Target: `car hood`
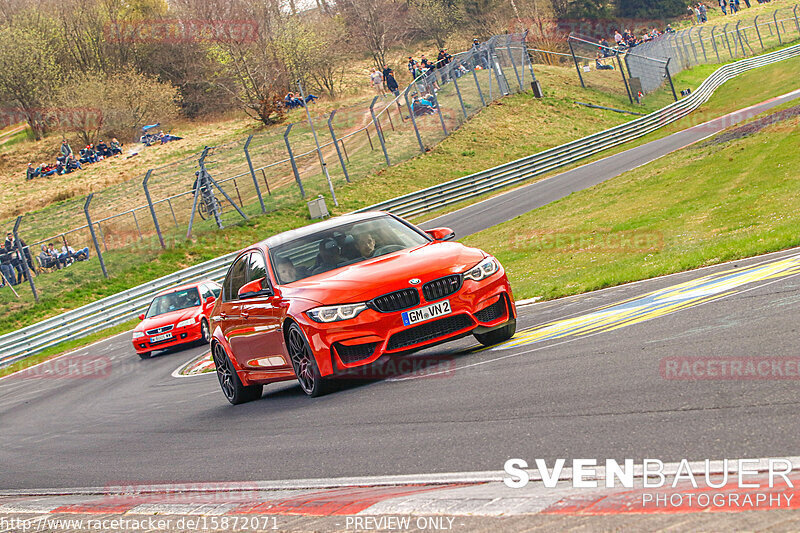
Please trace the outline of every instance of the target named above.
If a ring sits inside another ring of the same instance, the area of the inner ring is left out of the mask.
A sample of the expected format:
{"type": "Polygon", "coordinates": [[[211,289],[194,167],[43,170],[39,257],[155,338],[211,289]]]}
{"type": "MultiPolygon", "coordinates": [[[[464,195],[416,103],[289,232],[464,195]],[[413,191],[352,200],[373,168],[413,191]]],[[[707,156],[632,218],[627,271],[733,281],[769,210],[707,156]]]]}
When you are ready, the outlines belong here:
{"type": "Polygon", "coordinates": [[[144,320],[136,327],[134,331],[144,331],[161,327],[171,324],[175,324],[180,321],[191,318],[200,312],[201,307],[191,307],[185,309],[177,310],[147,318],[144,320]]]}
{"type": "Polygon", "coordinates": [[[479,249],[468,247],[456,242],[432,242],[419,247],[400,251],[316,275],[281,287],[284,297],[297,297],[316,301],[322,304],[344,303],[365,301],[386,293],[412,286],[410,280],[417,277],[420,281],[419,286],[429,281],[449,274],[462,272],[479,262],[487,255],[479,249]]]}

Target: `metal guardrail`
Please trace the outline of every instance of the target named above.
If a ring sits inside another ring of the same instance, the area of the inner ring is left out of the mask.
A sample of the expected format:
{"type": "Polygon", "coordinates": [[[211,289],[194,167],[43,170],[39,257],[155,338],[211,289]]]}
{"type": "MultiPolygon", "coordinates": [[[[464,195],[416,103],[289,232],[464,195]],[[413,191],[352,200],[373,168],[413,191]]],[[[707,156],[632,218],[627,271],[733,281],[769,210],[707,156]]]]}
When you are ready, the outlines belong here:
{"type": "MultiPolygon", "coordinates": [[[[402,216],[415,216],[507,187],[578,161],[647,134],[685,116],[705,102],[720,85],[747,70],[800,56],[800,44],[785,49],[722,66],[710,76],[689,96],[641,118],[521,159],[368,207],[357,211],[386,210],[402,216]]],[[[0,336],[0,367],[9,364],[64,341],[81,337],[131,319],[147,307],[154,293],[172,286],[206,278],[219,279],[223,277],[236,252],[188,268],[5,335],[0,336]]]]}

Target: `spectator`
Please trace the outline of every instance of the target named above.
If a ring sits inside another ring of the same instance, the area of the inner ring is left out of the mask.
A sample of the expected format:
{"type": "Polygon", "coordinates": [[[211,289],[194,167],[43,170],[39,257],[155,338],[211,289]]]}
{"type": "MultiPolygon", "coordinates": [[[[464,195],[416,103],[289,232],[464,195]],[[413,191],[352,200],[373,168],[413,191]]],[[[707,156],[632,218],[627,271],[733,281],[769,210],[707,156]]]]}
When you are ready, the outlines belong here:
{"type": "Polygon", "coordinates": [[[61,250],[62,254],[66,255],[66,260],[77,261],[83,261],[88,259],[89,252],[89,248],[85,247],[78,251],[77,252],[65,241],[64,245],[61,250]]]}
{"type": "Polygon", "coordinates": [[[726,0],[718,0],[719,5],[723,13],[723,15],[727,15],[727,10],[726,12],[727,4],[726,0]]]}
{"type": "Polygon", "coordinates": [[[615,30],[615,32],[614,39],[617,46],[619,46],[622,44],[623,38],[619,31],[617,30],[615,30]]]}
{"type": "MultiPolygon", "coordinates": [[[[708,21],[707,12],[707,8],[704,3],[700,2],[702,3],[697,4],[701,14],[701,22],[704,23],[708,21]]],[[[749,0],[745,0],[748,5],[749,8],[749,0]]]]}
{"type": "Polygon", "coordinates": [[[67,173],[71,172],[75,170],[82,170],[82,166],[78,160],[72,157],[68,157],[65,164],[66,170],[67,173]]]}
{"type": "Polygon", "coordinates": [[[385,91],[383,85],[383,77],[381,73],[375,68],[373,68],[369,76],[372,84],[377,94],[381,96],[385,96],[385,91]]]}
{"type": "Polygon", "coordinates": [[[607,64],[603,64],[601,61],[602,55],[598,52],[596,59],[596,69],[599,70],[612,70],[614,69],[613,65],[607,64]]]}
{"type": "Polygon", "coordinates": [[[2,272],[3,282],[1,286],[5,286],[7,283],[13,285],[17,284],[13,266],[12,265],[11,256],[5,246],[0,246],[0,271],[2,272]]]}
{"type": "Polygon", "coordinates": [[[412,79],[415,79],[416,77],[414,74],[417,64],[416,60],[413,59],[413,57],[409,56],[407,65],[409,71],[412,76],[412,79]]]}
{"type": "Polygon", "coordinates": [[[110,157],[111,153],[106,143],[101,139],[98,143],[97,148],[97,152],[104,158],[110,157]]]}
{"type": "Polygon", "coordinates": [[[17,242],[14,238],[13,233],[9,232],[5,241],[4,246],[7,252],[11,257],[11,262],[17,273],[17,284],[28,279],[28,267],[34,272],[33,260],[30,251],[24,241],[20,238],[19,243],[23,251],[23,256],[21,259],[17,246],[17,242]]]}
{"type": "Polygon", "coordinates": [[[110,150],[112,155],[122,154],[121,146],[122,146],[120,142],[116,138],[112,138],[110,145],[110,150]]]}
{"type": "Polygon", "coordinates": [[[702,18],[701,13],[699,8],[699,4],[694,6],[689,6],[689,8],[688,8],[695,16],[698,24],[702,23],[702,18]]]}
{"type": "Polygon", "coordinates": [[[62,139],[62,143],[60,148],[60,152],[63,157],[72,156],[73,152],[70,146],[67,142],[66,139],[62,139]]]}
{"type": "Polygon", "coordinates": [[[32,164],[32,163],[29,162],[27,166],[26,175],[26,180],[31,180],[39,176],[40,176],[40,172],[38,168],[34,168],[32,164]]]}
{"type": "Polygon", "coordinates": [[[68,254],[63,253],[59,253],[55,248],[52,242],[48,244],[48,252],[51,256],[56,257],[57,260],[60,266],[68,266],[68,254]]]}
{"type": "Polygon", "coordinates": [[[435,112],[433,108],[429,102],[421,100],[418,95],[415,94],[413,97],[412,106],[412,111],[415,116],[419,116],[423,115],[432,114],[435,112]]]}
{"type": "Polygon", "coordinates": [[[384,76],[385,83],[387,88],[395,97],[399,96],[399,85],[394,76],[392,69],[389,68],[387,73],[384,76]]]}
{"type": "Polygon", "coordinates": [[[43,268],[62,268],[56,256],[51,255],[46,245],[42,243],[41,248],[41,252],[39,256],[39,262],[43,268]]]}

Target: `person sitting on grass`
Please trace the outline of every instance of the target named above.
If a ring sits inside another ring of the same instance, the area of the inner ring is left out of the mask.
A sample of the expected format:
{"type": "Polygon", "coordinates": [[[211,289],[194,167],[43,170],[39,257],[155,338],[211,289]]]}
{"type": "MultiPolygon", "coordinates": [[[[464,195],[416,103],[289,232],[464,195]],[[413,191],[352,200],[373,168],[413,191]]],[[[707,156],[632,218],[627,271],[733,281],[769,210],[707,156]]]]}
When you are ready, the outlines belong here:
{"type": "Polygon", "coordinates": [[[48,253],[52,256],[56,258],[60,266],[67,266],[68,254],[63,253],[59,253],[52,242],[48,244],[48,253]]]}
{"type": "Polygon", "coordinates": [[[65,254],[67,260],[72,262],[77,261],[84,261],[88,259],[89,252],[89,248],[85,247],[76,252],[66,241],[61,250],[62,254],[65,254]]]}
{"type": "Polygon", "coordinates": [[[603,64],[601,60],[602,59],[602,55],[598,52],[596,59],[596,69],[599,70],[612,70],[614,69],[613,65],[609,64],[603,64]]]}
{"type": "Polygon", "coordinates": [[[110,151],[112,155],[117,155],[122,153],[121,146],[122,146],[120,142],[116,138],[112,138],[111,142],[110,143],[110,151]]]}
{"type": "Polygon", "coordinates": [[[67,173],[77,170],[82,170],[82,167],[79,161],[71,156],[67,158],[65,165],[67,173]]]}
{"type": "Polygon", "coordinates": [[[110,157],[111,153],[106,143],[101,139],[98,143],[96,148],[98,153],[104,158],[110,157]]]}
{"type": "Polygon", "coordinates": [[[61,267],[59,262],[56,256],[51,255],[46,245],[42,243],[41,248],[41,252],[39,258],[40,263],[43,268],[55,268],[60,269],[61,267]]]}
{"type": "Polygon", "coordinates": [[[56,173],[56,167],[52,165],[46,163],[42,163],[38,168],[40,175],[48,177],[56,173]]]}
{"type": "Polygon", "coordinates": [[[29,162],[27,166],[26,175],[26,180],[31,180],[35,178],[40,176],[40,170],[37,168],[33,167],[32,163],[29,162]]]}

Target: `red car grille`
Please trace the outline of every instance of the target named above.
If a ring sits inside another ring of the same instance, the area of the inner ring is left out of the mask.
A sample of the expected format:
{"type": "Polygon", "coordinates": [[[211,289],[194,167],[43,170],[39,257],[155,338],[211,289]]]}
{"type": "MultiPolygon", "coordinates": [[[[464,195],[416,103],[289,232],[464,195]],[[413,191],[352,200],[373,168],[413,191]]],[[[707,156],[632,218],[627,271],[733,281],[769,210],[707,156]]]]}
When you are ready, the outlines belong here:
{"type": "Polygon", "coordinates": [[[155,335],[163,333],[169,331],[173,329],[174,325],[170,324],[170,325],[165,326],[148,330],[145,333],[148,335],[155,335]]]}
{"type": "Polygon", "coordinates": [[[370,306],[379,311],[385,313],[397,311],[413,307],[419,304],[420,300],[418,291],[414,288],[409,288],[382,295],[375,298],[369,302],[370,306]]]}
{"type": "Polygon", "coordinates": [[[427,301],[434,301],[445,297],[455,293],[461,288],[462,282],[462,277],[460,274],[456,274],[436,279],[423,285],[422,290],[424,296],[427,301]]]}
{"type": "Polygon", "coordinates": [[[395,350],[448,335],[469,327],[473,325],[473,321],[467,315],[459,314],[424,323],[397,333],[391,336],[387,344],[387,350],[395,350]]]}

